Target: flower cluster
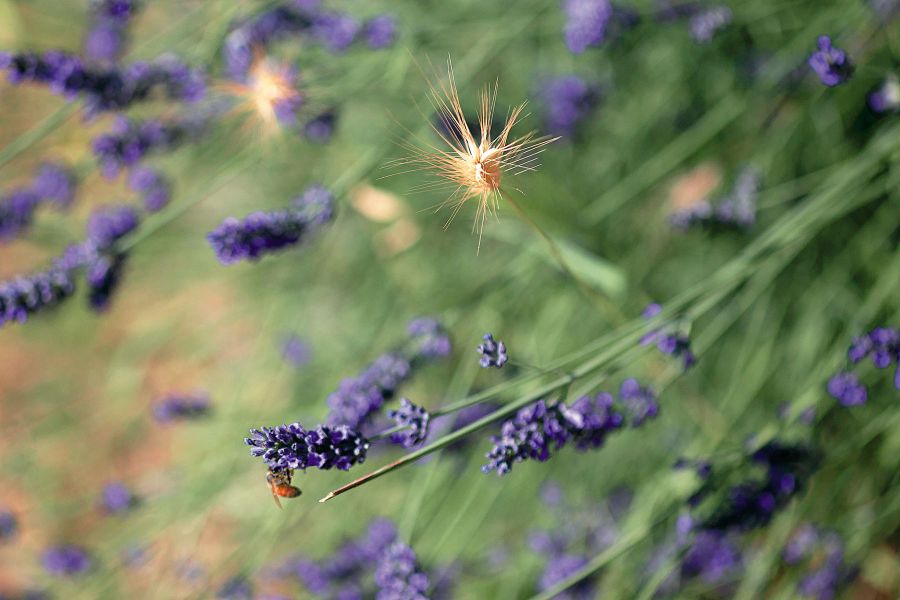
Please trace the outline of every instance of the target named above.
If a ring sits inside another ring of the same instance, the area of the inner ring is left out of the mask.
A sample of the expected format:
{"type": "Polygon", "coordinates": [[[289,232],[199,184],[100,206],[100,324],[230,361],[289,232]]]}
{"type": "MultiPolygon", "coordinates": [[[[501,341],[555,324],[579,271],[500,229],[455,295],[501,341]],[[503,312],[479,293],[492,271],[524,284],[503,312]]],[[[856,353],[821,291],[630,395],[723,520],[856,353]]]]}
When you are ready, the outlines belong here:
{"type": "Polygon", "coordinates": [[[48,203],[59,208],[67,208],[73,200],[76,180],[73,174],[66,168],[58,164],[46,162],[40,165],[29,185],[17,188],[0,198],[0,242],[15,238],[31,224],[35,212],[41,204],[48,203]]]}
{"type": "Polygon", "coordinates": [[[380,356],[355,377],[342,380],[337,390],[328,396],[327,403],[330,410],[327,420],[329,425],[346,425],[354,429],[362,429],[367,423],[395,393],[398,387],[411,376],[415,367],[432,359],[447,356],[451,348],[450,339],[437,320],[430,318],[418,318],[409,323],[407,330],[410,337],[408,352],[398,349],[380,356]]]}
{"type": "MultiPolygon", "coordinates": [[[[673,356],[677,358],[681,358],[684,370],[691,368],[696,362],[696,358],[691,349],[689,337],[684,334],[672,331],[667,326],[652,331],[644,335],[640,341],[641,345],[655,344],[660,351],[664,354],[673,356]]],[[[652,302],[643,310],[642,317],[646,319],[650,319],[659,314],[663,308],[658,304],[652,302]]]]}
{"type": "Polygon", "coordinates": [[[138,501],[132,492],[122,482],[111,482],[104,486],[101,496],[101,504],[103,509],[108,513],[113,514],[125,512],[137,505],[138,501]]]}
{"type": "Polygon", "coordinates": [[[133,167],[153,151],[172,149],[202,131],[205,120],[188,118],[165,121],[153,119],[142,121],[134,120],[124,117],[118,117],[109,133],[99,135],[93,141],[93,152],[105,177],[115,178],[121,170],[133,167]]]}
{"type": "Polygon", "coordinates": [[[166,206],[171,198],[171,185],[167,178],[158,170],[143,166],[138,166],[130,170],[128,184],[131,189],[141,194],[144,208],[148,212],[152,213],[160,210],[166,206]]]}
{"type": "Polygon", "coordinates": [[[748,167],[743,169],[738,175],[731,191],[728,195],[714,203],[706,198],[702,198],[683,207],[679,207],[669,215],[669,221],[674,228],[683,231],[695,226],[721,226],[745,229],[752,227],[756,220],[758,194],[760,178],[756,170],[748,167]]]}
{"type": "Polygon", "coordinates": [[[349,47],[362,30],[371,48],[385,48],[393,44],[396,36],[396,25],[393,19],[386,15],[378,16],[362,25],[348,14],[322,10],[318,6],[300,2],[286,2],[260,13],[252,18],[235,24],[226,38],[223,49],[226,71],[231,78],[240,81],[245,78],[252,64],[254,51],[264,50],[271,44],[293,37],[302,36],[318,42],[331,51],[340,52],[349,47]]]}
{"type": "Polygon", "coordinates": [[[274,211],[253,213],[241,220],[229,217],[216,229],[206,236],[220,262],[224,264],[231,264],[244,260],[257,260],[265,255],[297,244],[305,240],[333,217],[333,196],[321,186],[311,186],[300,196],[293,201],[290,208],[274,211]]]}
{"type": "Polygon", "coordinates": [[[508,358],[505,345],[503,341],[495,341],[491,333],[486,333],[483,337],[483,343],[478,346],[476,350],[481,357],[479,361],[482,368],[487,368],[494,367],[499,369],[507,362],[508,358]]]}
{"type": "Polygon", "coordinates": [[[429,587],[429,579],[422,571],[417,563],[417,557],[413,549],[401,542],[396,541],[385,549],[381,554],[375,568],[375,582],[379,589],[375,600],[428,600],[427,592],[429,587]]]}
{"type": "Polygon", "coordinates": [[[584,396],[576,400],[570,407],[562,402],[550,405],[542,399],[518,411],[514,418],[503,423],[500,435],[491,437],[493,447],[487,455],[488,461],[481,469],[485,474],[495,470],[499,476],[510,472],[514,463],[530,460],[547,461],[554,450],[558,450],[572,442],[578,450],[596,449],[602,446],[609,434],[622,426],[624,420],[622,414],[615,408],[612,394],[602,393],[594,397],[584,396]]]}
{"type": "Polygon", "coordinates": [[[426,409],[411,402],[405,398],[401,398],[399,410],[389,410],[388,415],[397,425],[406,428],[391,435],[391,441],[401,445],[406,448],[412,448],[421,444],[429,433],[430,414],[426,409]]]}
{"type": "Polygon", "coordinates": [[[571,52],[577,54],[583,53],[588,47],[600,45],[605,41],[613,14],[613,6],[609,0],[566,0],[563,8],[566,18],[564,34],[566,44],[571,52]]]}
{"type": "Polygon", "coordinates": [[[636,379],[630,378],[622,382],[619,392],[619,397],[625,411],[629,417],[630,425],[634,427],[640,427],[648,419],[652,419],[657,416],[659,409],[656,395],[651,388],[642,386],[636,379]]]}
{"type": "MultiPolygon", "coordinates": [[[[900,391],[900,329],[887,327],[878,327],[866,334],[855,339],[848,352],[848,358],[851,364],[856,365],[867,358],[871,359],[872,364],[878,369],[885,369],[896,365],[893,379],[894,387],[900,391]]],[[[832,376],[827,385],[828,393],[839,401],[843,406],[854,406],[866,403],[868,396],[868,390],[855,373],[848,371],[842,371],[832,376]]]]}
{"type": "Polygon", "coordinates": [[[155,90],[162,89],[170,100],[195,103],[205,97],[206,87],[204,74],[187,66],[183,61],[173,56],[164,56],[151,63],[137,62],[123,68],[94,68],[86,65],[76,56],[60,51],[52,50],[41,54],[22,52],[14,54],[0,53],[0,70],[7,71],[7,78],[12,84],[31,83],[46,85],[54,93],[62,95],[70,99],[80,96],[84,98],[87,117],[105,111],[120,111],[138,102],[149,100],[155,90]]]}
{"type": "Polygon", "coordinates": [[[599,87],[576,76],[572,75],[552,79],[546,82],[542,88],[541,95],[545,107],[544,128],[548,133],[567,137],[571,137],[575,135],[579,126],[591,113],[599,103],[601,96],[599,87]]]}
{"type": "Polygon", "coordinates": [[[868,105],[875,113],[882,113],[897,112],[900,108],[900,80],[894,75],[890,75],[884,81],[879,88],[868,96],[868,105]]]}
{"type": "Polygon", "coordinates": [[[212,406],[209,397],[203,393],[193,395],[169,395],[153,406],[153,416],[159,423],[169,423],[175,421],[199,419],[208,416],[212,410],[212,406]]]}
{"type": "Polygon", "coordinates": [[[412,320],[407,326],[407,333],[410,337],[410,343],[413,348],[414,355],[426,359],[447,357],[452,351],[452,344],[449,336],[439,321],[430,317],[422,317],[412,320]]]}
{"type": "Polygon", "coordinates": [[[91,9],[92,25],[85,39],[85,53],[92,60],[103,62],[117,62],[124,52],[127,39],[127,26],[141,8],[140,3],[136,0],[92,0],[90,4],[91,9]]]}
{"type": "Polygon", "coordinates": [[[847,565],[844,559],[844,547],[843,542],[836,532],[824,530],[810,523],[804,523],[794,533],[782,553],[783,562],[791,566],[805,563],[808,570],[798,583],[797,589],[799,596],[820,599],[835,598],[840,587],[850,582],[856,576],[856,570],[847,565]]]}
{"type": "Polygon", "coordinates": [[[817,50],[808,58],[808,64],[818,76],[823,84],[829,87],[833,87],[843,83],[848,80],[854,71],[854,67],[845,51],[833,46],[830,37],[822,35],[817,40],[817,50]]]}
{"type": "Polygon", "coordinates": [[[9,322],[25,322],[29,316],[40,311],[58,304],[73,294],[75,289],[75,285],[67,270],[53,267],[48,270],[30,275],[17,277],[11,280],[0,282],[0,327],[9,322]]]}
{"type": "Polygon", "coordinates": [[[8,510],[0,510],[0,542],[9,540],[15,536],[18,529],[18,522],[14,514],[8,510]]]}
{"type": "Polygon", "coordinates": [[[312,355],[312,349],[309,343],[302,338],[294,334],[288,334],[283,337],[281,345],[281,355],[284,360],[295,367],[302,367],[310,362],[312,355]]]}
{"type": "Polygon", "coordinates": [[[691,35],[696,42],[703,43],[709,42],[712,39],[716,32],[731,23],[733,15],[730,9],[727,6],[721,5],[709,8],[691,16],[689,24],[691,35]]]}
{"type": "Polygon", "coordinates": [[[347,470],[354,465],[364,462],[369,446],[368,440],[348,427],[320,425],[314,429],[307,430],[300,423],[250,429],[251,437],[245,439],[245,444],[251,447],[251,455],[263,458],[269,468],[274,470],[295,469],[304,470],[311,467],[327,470],[334,468],[341,470],[347,470]]]}
{"type": "Polygon", "coordinates": [[[93,561],[90,555],[84,548],[74,545],[62,545],[52,547],[45,551],[42,557],[42,563],[46,571],[52,575],[59,576],[72,576],[84,573],[92,567],[93,561]]]}

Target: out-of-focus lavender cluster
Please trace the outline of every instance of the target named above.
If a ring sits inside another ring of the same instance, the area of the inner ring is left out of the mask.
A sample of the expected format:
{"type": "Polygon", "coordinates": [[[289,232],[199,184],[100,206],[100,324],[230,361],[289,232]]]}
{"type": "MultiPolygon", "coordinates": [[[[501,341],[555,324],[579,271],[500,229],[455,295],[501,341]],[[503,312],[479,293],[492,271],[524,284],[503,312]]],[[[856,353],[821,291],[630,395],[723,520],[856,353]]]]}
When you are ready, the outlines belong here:
{"type": "Polygon", "coordinates": [[[829,87],[833,87],[842,84],[850,78],[854,71],[854,67],[845,51],[834,46],[830,37],[822,35],[817,40],[817,49],[808,60],[808,64],[818,76],[823,84],[829,87]]]}
{"type": "Polygon", "coordinates": [[[209,396],[201,391],[193,394],[171,394],[156,403],[153,408],[153,414],[157,422],[165,424],[180,421],[195,420],[207,417],[212,411],[212,406],[209,396]]]}
{"type": "Polygon", "coordinates": [[[41,54],[30,52],[8,53],[0,52],[0,70],[6,71],[8,81],[14,84],[33,83],[47,86],[52,92],[70,99],[82,97],[85,103],[85,113],[88,118],[104,111],[121,111],[135,104],[151,100],[156,90],[162,90],[168,100],[195,104],[206,96],[206,80],[203,72],[192,68],[175,56],[165,55],[152,62],[136,62],[124,67],[94,67],[85,64],[80,57],[59,50],[50,50],[41,54]]]}
{"type": "MultiPolygon", "coordinates": [[[[888,327],[878,327],[864,335],[856,338],[848,351],[848,360],[853,367],[870,357],[873,366],[880,370],[895,367],[893,378],[894,389],[900,390],[900,329],[888,327]]],[[[869,395],[867,387],[861,383],[857,374],[849,370],[845,370],[836,374],[828,381],[827,388],[828,393],[843,405],[848,407],[861,405],[866,403],[869,395]]]]}
{"type": "MultiPolygon", "coordinates": [[[[139,120],[122,117],[116,118],[109,132],[97,136],[92,143],[93,151],[102,172],[108,178],[113,179],[123,170],[133,168],[151,153],[170,150],[202,133],[206,125],[206,119],[192,116],[163,121],[156,119],[139,120]]],[[[141,180],[144,175],[138,175],[138,180],[130,182],[132,186],[142,192],[153,187],[150,182],[141,180]]]]}
{"type": "Polygon", "coordinates": [[[683,231],[695,226],[724,226],[747,230],[754,225],[756,220],[760,175],[754,168],[746,167],[740,171],[729,194],[714,203],[707,198],[701,198],[684,207],[676,207],[669,216],[670,223],[675,229],[683,231]]]}
{"type": "Polygon", "coordinates": [[[127,43],[127,29],[130,22],[140,10],[142,4],[136,0],[90,0],[91,26],[85,38],[84,48],[86,56],[93,61],[108,63],[116,63],[125,52],[127,43]]]}
{"type": "MultiPolygon", "coordinates": [[[[689,337],[667,325],[649,332],[642,337],[639,342],[643,346],[654,344],[663,354],[673,356],[682,360],[683,369],[687,370],[696,364],[697,360],[692,350],[689,337]]],[[[656,303],[651,303],[643,310],[642,317],[649,320],[662,312],[662,306],[656,303]]]]}
{"type": "Polygon", "coordinates": [[[17,237],[31,225],[36,210],[42,205],[49,205],[59,209],[68,208],[74,197],[77,182],[73,173],[66,167],[58,163],[45,162],[40,165],[29,184],[14,189],[0,195],[0,242],[8,241],[17,237]]]}
{"type": "MultiPolygon", "coordinates": [[[[600,554],[614,544],[619,535],[616,520],[626,512],[631,501],[631,494],[623,489],[611,494],[607,501],[597,505],[577,506],[569,502],[557,484],[551,482],[544,485],[541,495],[551,522],[549,528],[537,528],[530,530],[528,538],[529,547],[544,559],[545,563],[537,585],[539,592],[544,592],[586,567],[591,559],[600,554]]],[[[598,574],[595,573],[569,588],[563,593],[553,597],[569,600],[588,600],[596,597],[598,574]]]]}
{"type": "Polygon", "coordinates": [[[608,393],[601,393],[593,397],[583,396],[568,406],[564,402],[550,403],[542,399],[518,411],[515,417],[502,423],[500,435],[491,437],[493,446],[486,456],[489,461],[481,468],[484,473],[495,471],[499,476],[508,473],[515,463],[527,460],[546,461],[558,450],[571,443],[579,450],[595,449],[603,446],[608,435],[623,426],[627,414],[633,427],[640,427],[647,419],[655,417],[658,412],[655,396],[649,389],[641,387],[634,379],[624,381],[620,394],[620,406],[616,406],[613,396],[608,393]]]}
{"type": "Polygon", "coordinates": [[[298,244],[306,240],[326,223],[332,219],[334,211],[334,198],[323,186],[315,185],[309,187],[303,194],[293,200],[290,208],[266,212],[261,211],[252,213],[243,219],[228,218],[217,228],[208,234],[207,238],[220,262],[224,264],[231,264],[246,260],[258,260],[266,255],[298,244]]]}
{"type": "Polygon", "coordinates": [[[359,538],[345,542],[329,557],[318,560],[302,557],[293,557],[276,569],[276,576],[297,578],[310,594],[322,598],[357,599],[374,597],[378,600],[417,600],[434,599],[446,597],[451,583],[447,577],[430,578],[422,568],[414,551],[399,539],[395,525],[386,519],[377,519],[370,524],[367,532],[359,538]]]}
{"type": "Polygon", "coordinates": [[[90,570],[94,563],[90,554],[82,547],[71,544],[65,544],[48,548],[43,554],[42,561],[45,570],[52,575],[60,577],[70,577],[82,574],[90,570]]]}
{"type": "Polygon", "coordinates": [[[576,135],[580,126],[590,115],[601,101],[601,91],[598,85],[574,75],[551,78],[541,86],[540,95],[545,108],[544,127],[548,133],[570,138],[576,135]]]}
{"type": "Polygon", "coordinates": [[[785,564],[791,566],[802,566],[805,571],[797,586],[797,591],[800,596],[817,600],[830,600],[836,597],[841,587],[854,579],[858,570],[845,562],[843,539],[835,532],[823,529],[811,523],[803,523],[795,531],[782,552],[782,558],[785,564]]]}
{"type": "Polygon", "coordinates": [[[354,429],[362,429],[385,403],[393,397],[398,387],[412,375],[418,366],[431,360],[449,355],[451,345],[449,337],[438,321],[430,318],[413,319],[408,328],[409,340],[405,347],[393,350],[377,358],[357,376],[342,380],[336,391],[330,394],[326,400],[329,408],[328,423],[332,425],[346,425],[354,429]]]}
{"type": "Polygon", "coordinates": [[[868,96],[868,103],[871,109],[877,113],[886,113],[897,112],[900,108],[900,82],[896,75],[890,74],[877,89],[868,96]]]}

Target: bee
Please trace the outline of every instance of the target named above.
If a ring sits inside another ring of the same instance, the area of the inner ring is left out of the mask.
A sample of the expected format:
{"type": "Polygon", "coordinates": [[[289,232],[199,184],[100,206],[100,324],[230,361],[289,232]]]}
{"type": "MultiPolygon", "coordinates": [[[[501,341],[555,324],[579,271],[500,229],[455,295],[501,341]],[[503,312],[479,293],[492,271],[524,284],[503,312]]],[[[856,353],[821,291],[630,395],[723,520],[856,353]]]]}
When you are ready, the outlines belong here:
{"type": "Polygon", "coordinates": [[[285,469],[277,471],[269,470],[266,476],[267,483],[272,493],[276,505],[281,509],[282,507],[279,497],[293,498],[302,494],[301,490],[291,484],[293,473],[293,469],[285,469]]]}

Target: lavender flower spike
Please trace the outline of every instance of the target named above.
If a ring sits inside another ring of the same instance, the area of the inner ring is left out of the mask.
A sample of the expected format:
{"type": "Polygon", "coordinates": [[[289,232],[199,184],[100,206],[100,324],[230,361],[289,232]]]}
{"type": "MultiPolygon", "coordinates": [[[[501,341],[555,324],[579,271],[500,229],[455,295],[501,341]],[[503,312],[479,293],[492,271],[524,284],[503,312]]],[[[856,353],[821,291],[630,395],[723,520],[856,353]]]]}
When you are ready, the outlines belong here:
{"type": "Polygon", "coordinates": [[[295,203],[291,208],[268,212],[256,212],[240,221],[234,218],[228,218],[215,230],[206,236],[221,263],[231,264],[244,260],[258,260],[264,255],[301,243],[333,216],[333,198],[318,185],[308,189],[295,203]]]}
{"type": "Polygon", "coordinates": [[[72,295],[76,286],[68,272],[62,269],[54,267],[47,271],[13,279],[5,282],[0,282],[0,328],[4,323],[15,321],[22,323],[32,314],[56,305],[72,295]]]}
{"type": "Polygon", "coordinates": [[[180,420],[191,420],[208,416],[212,409],[209,397],[201,392],[192,396],[178,395],[172,395],[165,398],[154,406],[153,413],[156,420],[161,423],[167,423],[180,420]]]}
{"type": "Polygon", "coordinates": [[[613,8],[609,0],[566,0],[563,8],[566,18],[564,33],[566,43],[570,51],[575,54],[583,53],[588,47],[600,45],[606,38],[613,14],[613,8]]]}
{"type": "Polygon", "coordinates": [[[400,542],[395,542],[384,551],[379,560],[375,569],[375,580],[379,590],[376,596],[376,600],[428,600],[427,592],[429,587],[429,579],[418,567],[416,554],[410,547],[400,542]]]}
{"type": "Polygon", "coordinates": [[[646,419],[651,419],[657,416],[659,409],[655,393],[648,387],[642,387],[637,380],[633,379],[627,379],[621,384],[619,396],[630,418],[632,427],[640,427],[646,419]]]}
{"type": "Polygon", "coordinates": [[[321,425],[314,429],[306,431],[300,423],[250,429],[251,437],[245,438],[245,444],[251,447],[251,455],[263,458],[269,468],[275,470],[317,468],[325,470],[331,469],[346,470],[355,465],[364,462],[369,445],[369,441],[356,432],[345,426],[332,427],[321,425]]]}
{"type": "Polygon", "coordinates": [[[854,68],[847,55],[843,50],[833,47],[830,37],[826,36],[820,36],[817,41],[817,51],[812,54],[808,60],[808,64],[816,73],[823,84],[829,87],[833,87],[845,82],[852,75],[854,68]]]}
{"type": "Polygon", "coordinates": [[[391,434],[391,441],[399,444],[406,448],[412,448],[421,444],[428,435],[430,415],[426,409],[411,402],[406,398],[401,398],[400,409],[388,411],[388,416],[395,421],[398,426],[402,426],[407,429],[391,434]]]}
{"type": "Polygon", "coordinates": [[[89,554],[84,548],[73,545],[62,545],[49,548],[42,556],[42,562],[46,571],[55,576],[71,576],[83,573],[91,568],[93,562],[89,554]]]}
{"type": "Polygon", "coordinates": [[[483,343],[477,347],[477,352],[481,355],[480,364],[482,368],[495,367],[499,369],[508,361],[508,358],[505,345],[503,341],[494,341],[492,334],[488,333],[483,336],[483,343]]]}

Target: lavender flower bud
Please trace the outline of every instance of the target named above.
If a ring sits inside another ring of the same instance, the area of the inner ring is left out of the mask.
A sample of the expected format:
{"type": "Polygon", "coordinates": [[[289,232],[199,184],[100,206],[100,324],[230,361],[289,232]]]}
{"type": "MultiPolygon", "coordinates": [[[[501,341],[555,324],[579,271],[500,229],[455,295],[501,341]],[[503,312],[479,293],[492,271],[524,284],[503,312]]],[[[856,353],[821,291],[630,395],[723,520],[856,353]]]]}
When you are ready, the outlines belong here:
{"type": "Polygon", "coordinates": [[[337,116],[334,109],[330,109],[307,121],[304,127],[304,133],[309,140],[319,143],[325,143],[330,140],[334,132],[337,116]]]}
{"type": "Polygon", "coordinates": [[[105,176],[109,178],[115,177],[121,170],[135,165],[151,152],[174,148],[188,138],[201,132],[206,123],[201,119],[185,119],[166,122],[156,120],[138,121],[119,117],[109,133],[100,135],[92,141],[93,151],[105,176]]]}
{"type": "Polygon", "coordinates": [[[131,189],[142,194],[144,207],[149,212],[157,212],[168,204],[171,197],[171,185],[158,170],[140,166],[135,168],[130,171],[128,182],[131,189]]]}
{"type": "Polygon", "coordinates": [[[4,198],[0,198],[0,241],[7,241],[15,238],[31,225],[34,213],[40,201],[40,197],[33,191],[28,189],[20,189],[12,192],[4,198]]]}
{"type": "Polygon", "coordinates": [[[868,105],[874,112],[879,113],[897,112],[900,108],[900,81],[896,76],[892,75],[887,77],[879,88],[868,96],[868,105]]]}
{"type": "Polygon", "coordinates": [[[796,530],[785,547],[782,553],[782,557],[785,562],[790,565],[797,564],[809,556],[812,552],[815,545],[819,540],[819,533],[817,528],[813,525],[809,523],[805,523],[796,530]]]}
{"type": "Polygon", "coordinates": [[[125,205],[117,205],[96,210],[89,219],[87,226],[87,239],[99,248],[108,248],[121,238],[137,228],[139,221],[138,215],[132,206],[125,205]]]}
{"type": "Polygon", "coordinates": [[[103,509],[107,512],[112,514],[124,512],[134,507],[137,503],[137,499],[123,483],[119,482],[113,482],[104,486],[101,497],[101,502],[103,509]]]}
{"type": "Polygon", "coordinates": [[[86,273],[86,280],[89,287],[88,300],[90,307],[97,312],[101,312],[107,309],[112,296],[115,292],[120,282],[127,256],[123,253],[104,253],[98,254],[87,264],[86,273]]]}
{"type": "Polygon", "coordinates": [[[412,549],[401,542],[395,542],[386,549],[380,557],[375,569],[375,580],[379,590],[376,596],[376,600],[427,600],[426,593],[429,587],[428,577],[418,567],[416,554],[412,549]]]}
{"type": "Polygon", "coordinates": [[[313,26],[313,35],[329,50],[336,53],[344,51],[353,43],[360,28],[359,23],[349,15],[335,12],[323,12],[316,15],[313,26]]]}
{"type": "Polygon", "coordinates": [[[827,386],[827,390],[829,394],[840,402],[843,406],[850,407],[865,404],[868,396],[866,387],[859,382],[858,378],[854,373],[848,372],[841,372],[829,379],[827,386]]]}
{"type": "Polygon", "coordinates": [[[339,385],[338,390],[328,396],[327,401],[330,410],[327,422],[333,425],[342,424],[357,428],[364,424],[370,416],[379,410],[383,404],[393,396],[397,387],[411,375],[411,365],[408,359],[396,353],[388,353],[378,358],[357,377],[344,379],[339,385]]]}
{"type": "Polygon", "coordinates": [[[425,317],[412,320],[407,327],[407,332],[410,337],[415,352],[418,356],[428,359],[444,357],[448,356],[452,350],[452,344],[448,334],[437,319],[425,317]]]}
{"type": "Polygon", "coordinates": [[[690,29],[692,38],[699,43],[707,43],[712,39],[716,32],[732,22],[733,15],[730,9],[726,6],[715,6],[691,16],[690,21],[690,29]]]}
{"type": "Polygon", "coordinates": [[[373,18],[366,23],[364,27],[364,34],[370,48],[375,49],[382,49],[390,47],[394,44],[396,37],[396,22],[394,18],[389,15],[380,15],[373,18]]]}
{"type": "Polygon", "coordinates": [[[229,217],[215,230],[206,236],[221,263],[232,264],[244,259],[257,260],[267,254],[295,245],[304,241],[333,216],[333,197],[318,186],[313,186],[294,202],[294,207],[277,211],[252,213],[242,221],[229,217]]]}
{"type": "Polygon", "coordinates": [[[590,114],[600,101],[600,89],[595,85],[587,82],[574,75],[551,79],[544,86],[541,93],[546,110],[544,121],[546,131],[552,134],[568,137],[575,135],[579,126],[590,114]]]}
{"type": "Polygon", "coordinates": [[[194,420],[208,416],[211,412],[212,408],[209,397],[203,393],[193,395],[171,395],[165,398],[153,407],[153,413],[156,420],[161,423],[185,420],[194,420]]]}
{"type": "Polygon", "coordinates": [[[629,416],[631,427],[640,427],[646,419],[651,419],[657,416],[659,408],[655,393],[648,387],[642,387],[636,379],[626,379],[621,385],[619,393],[619,397],[623,404],[626,412],[629,416]]]}
{"type": "Polygon", "coordinates": [[[609,0],[565,0],[563,8],[566,18],[564,33],[566,43],[570,51],[575,54],[583,53],[589,46],[598,46],[606,39],[608,30],[613,13],[613,9],[609,0]]]}
{"type": "Polygon", "coordinates": [[[0,510],[0,543],[10,540],[16,535],[18,528],[18,522],[14,514],[8,510],[0,510]]]}
{"type": "MultiPolygon", "coordinates": [[[[539,591],[545,591],[579,571],[587,565],[589,561],[587,557],[579,554],[561,554],[550,558],[541,576],[538,587],[539,591]]],[[[596,581],[592,578],[588,578],[569,588],[562,594],[555,596],[561,600],[590,600],[596,596],[596,581]]]]}
{"type": "Polygon", "coordinates": [[[0,328],[4,323],[15,321],[22,323],[32,314],[56,305],[73,294],[75,286],[68,272],[58,268],[54,267],[47,271],[13,279],[0,283],[0,328]]]}
{"type": "Polygon", "coordinates": [[[847,55],[843,50],[833,47],[830,37],[822,35],[818,38],[817,43],[818,50],[812,54],[808,60],[808,64],[819,77],[822,83],[830,88],[845,82],[852,75],[854,68],[847,55]]]}
{"type": "Polygon", "coordinates": [[[270,469],[304,469],[311,467],[327,470],[333,468],[340,470],[347,470],[354,465],[364,462],[369,445],[368,440],[346,426],[338,426],[332,427],[321,425],[312,430],[306,430],[297,422],[287,425],[280,425],[273,428],[265,427],[250,430],[251,437],[245,439],[245,444],[251,447],[251,455],[262,457],[270,469]]]}
{"type": "Polygon", "coordinates": [[[477,347],[477,352],[482,356],[479,361],[482,368],[495,367],[499,369],[507,362],[508,358],[505,345],[502,341],[495,342],[491,334],[487,333],[483,337],[484,342],[477,347]]]}
{"type": "Polygon", "coordinates": [[[405,448],[412,448],[421,444],[428,435],[430,415],[423,407],[414,404],[404,397],[400,399],[400,409],[388,411],[388,417],[394,420],[397,425],[407,429],[391,434],[391,441],[401,445],[405,448]]]}
{"type": "MultiPolygon", "coordinates": [[[[663,354],[681,357],[685,372],[696,363],[696,358],[690,347],[690,340],[686,335],[669,331],[667,326],[653,330],[642,337],[639,343],[645,345],[655,344],[663,354]]],[[[661,305],[653,303],[645,308],[642,315],[645,319],[649,319],[661,312],[661,305]]]]}
{"type": "Polygon", "coordinates": [[[741,555],[734,540],[726,532],[715,530],[699,530],[691,542],[688,550],[681,562],[680,568],[682,577],[690,579],[698,577],[708,585],[717,585],[733,574],[740,568],[742,561],[741,555]]]}
{"type": "Polygon", "coordinates": [[[32,191],[41,199],[51,201],[64,208],[70,205],[74,197],[75,177],[70,171],[61,165],[45,162],[40,167],[32,182],[32,191]]]}
{"type": "Polygon", "coordinates": [[[281,352],[282,356],[287,362],[296,367],[302,367],[310,362],[312,354],[312,350],[308,342],[301,338],[292,334],[287,334],[284,339],[281,348],[281,352]]]}
{"type": "Polygon", "coordinates": [[[88,553],[84,548],[74,545],[61,545],[50,548],[43,553],[42,558],[42,563],[46,571],[52,575],[57,576],[72,576],[81,574],[89,570],[93,563],[92,559],[88,553]]]}

